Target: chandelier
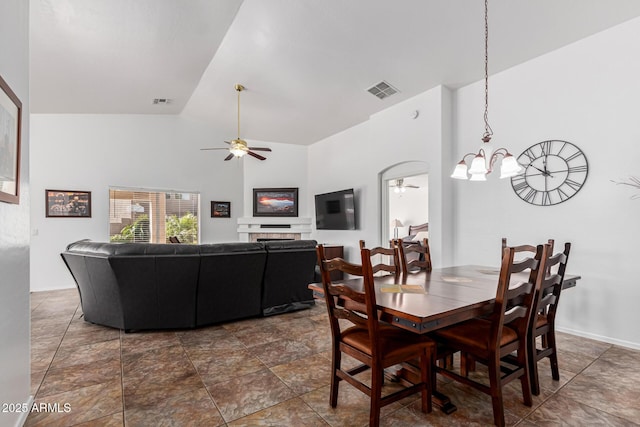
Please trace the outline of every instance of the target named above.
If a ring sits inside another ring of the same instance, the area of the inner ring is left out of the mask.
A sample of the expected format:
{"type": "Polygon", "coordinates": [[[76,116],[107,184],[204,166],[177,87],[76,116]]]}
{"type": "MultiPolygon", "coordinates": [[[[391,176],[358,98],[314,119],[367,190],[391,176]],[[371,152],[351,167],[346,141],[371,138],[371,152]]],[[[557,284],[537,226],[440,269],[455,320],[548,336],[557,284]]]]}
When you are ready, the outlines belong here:
{"type": "Polygon", "coordinates": [[[494,150],[490,141],[493,133],[488,121],[488,12],[488,0],[485,0],[485,106],[484,113],[485,131],[482,137],[483,144],[477,153],[468,153],[464,155],[462,159],[456,166],[451,177],[455,179],[468,179],[471,174],[470,181],[486,181],[486,175],[492,172],[495,164],[501,155],[502,156],[501,171],[500,178],[507,178],[515,176],[521,173],[523,169],[509,151],[504,148],[499,148],[494,150]],[[467,167],[466,158],[473,157],[470,168],[467,167]]]}

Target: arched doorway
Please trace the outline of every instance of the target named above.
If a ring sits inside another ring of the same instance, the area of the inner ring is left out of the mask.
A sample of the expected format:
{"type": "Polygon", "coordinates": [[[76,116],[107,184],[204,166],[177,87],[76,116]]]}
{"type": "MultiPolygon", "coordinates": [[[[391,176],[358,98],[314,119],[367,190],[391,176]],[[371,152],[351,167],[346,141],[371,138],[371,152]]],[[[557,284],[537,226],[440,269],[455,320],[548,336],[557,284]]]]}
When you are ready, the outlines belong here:
{"type": "Polygon", "coordinates": [[[381,211],[380,238],[381,243],[388,242],[396,233],[395,220],[399,220],[403,225],[398,227],[398,237],[403,237],[407,235],[409,225],[417,225],[428,221],[428,194],[429,190],[428,179],[428,163],[420,161],[407,161],[392,166],[380,172],[379,177],[381,200],[380,213],[381,211]],[[404,191],[398,188],[404,186],[404,191]]]}

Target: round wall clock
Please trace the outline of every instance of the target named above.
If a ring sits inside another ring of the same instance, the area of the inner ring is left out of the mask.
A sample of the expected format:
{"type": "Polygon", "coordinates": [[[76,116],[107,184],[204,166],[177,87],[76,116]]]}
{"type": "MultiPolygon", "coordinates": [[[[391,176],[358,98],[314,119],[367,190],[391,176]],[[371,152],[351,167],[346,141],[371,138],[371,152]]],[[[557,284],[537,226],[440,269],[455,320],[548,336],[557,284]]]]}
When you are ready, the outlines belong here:
{"type": "Polygon", "coordinates": [[[517,158],[518,162],[526,170],[521,174],[511,178],[511,182],[514,192],[523,200],[531,204],[541,206],[548,206],[561,203],[571,198],[581,189],[585,182],[588,174],[588,163],[585,155],[577,146],[569,142],[560,140],[548,140],[533,145],[527,149],[517,158]]]}

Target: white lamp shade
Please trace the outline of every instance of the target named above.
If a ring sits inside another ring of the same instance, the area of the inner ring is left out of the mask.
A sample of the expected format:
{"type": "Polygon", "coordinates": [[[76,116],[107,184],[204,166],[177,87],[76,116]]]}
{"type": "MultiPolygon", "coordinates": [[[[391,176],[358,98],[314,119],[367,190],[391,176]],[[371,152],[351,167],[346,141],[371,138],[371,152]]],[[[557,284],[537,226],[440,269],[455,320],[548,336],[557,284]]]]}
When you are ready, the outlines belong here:
{"type": "Polygon", "coordinates": [[[469,169],[469,173],[473,175],[472,176],[471,180],[474,180],[473,177],[474,174],[485,174],[489,171],[486,167],[485,159],[483,155],[479,154],[475,156],[469,169]]]}
{"type": "Polygon", "coordinates": [[[509,178],[515,176],[519,174],[523,171],[523,168],[519,165],[517,161],[511,154],[507,154],[503,159],[501,165],[501,174],[500,178],[509,178]]]}
{"type": "Polygon", "coordinates": [[[461,162],[457,164],[451,176],[451,178],[458,179],[464,179],[464,180],[468,179],[466,162],[462,161],[461,162]]]}
{"type": "Polygon", "coordinates": [[[247,152],[239,148],[231,148],[230,151],[234,156],[239,157],[241,157],[245,155],[246,153],[247,152]]]}
{"type": "Polygon", "coordinates": [[[486,181],[486,174],[484,173],[477,173],[471,175],[470,181],[486,181]]]}
{"type": "Polygon", "coordinates": [[[394,219],[392,222],[392,226],[395,227],[402,227],[404,226],[402,222],[398,219],[394,219]]]}

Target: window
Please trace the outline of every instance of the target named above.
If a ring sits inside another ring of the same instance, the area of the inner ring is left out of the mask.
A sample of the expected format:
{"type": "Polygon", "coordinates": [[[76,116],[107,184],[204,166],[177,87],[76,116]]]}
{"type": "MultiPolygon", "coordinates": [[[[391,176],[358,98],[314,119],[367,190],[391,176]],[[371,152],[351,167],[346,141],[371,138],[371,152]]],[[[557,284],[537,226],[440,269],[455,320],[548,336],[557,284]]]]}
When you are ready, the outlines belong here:
{"type": "Polygon", "coordinates": [[[169,237],[176,236],[181,243],[188,243],[197,244],[199,240],[199,221],[200,197],[199,193],[191,193],[155,190],[115,188],[109,188],[109,224],[110,242],[135,242],[168,243],[169,237]]]}

